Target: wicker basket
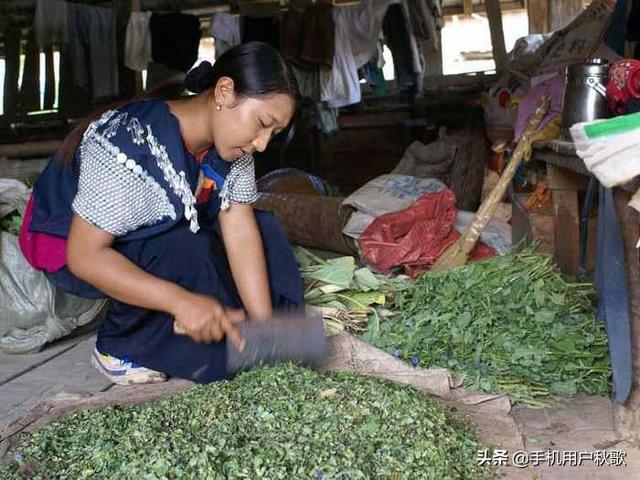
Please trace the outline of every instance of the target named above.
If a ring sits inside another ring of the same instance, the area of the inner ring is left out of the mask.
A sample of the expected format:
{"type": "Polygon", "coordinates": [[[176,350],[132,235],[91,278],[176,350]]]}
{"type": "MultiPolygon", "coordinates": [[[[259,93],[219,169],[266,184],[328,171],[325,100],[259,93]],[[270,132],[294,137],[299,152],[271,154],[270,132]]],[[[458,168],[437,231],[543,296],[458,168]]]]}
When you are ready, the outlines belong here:
{"type": "Polygon", "coordinates": [[[340,211],[340,206],[345,198],[295,194],[275,193],[260,193],[258,201],[253,205],[259,209],[270,211],[276,216],[284,228],[291,243],[299,245],[351,255],[357,254],[356,246],[349,237],[345,236],[342,231],[349,217],[349,211],[340,211]]]}

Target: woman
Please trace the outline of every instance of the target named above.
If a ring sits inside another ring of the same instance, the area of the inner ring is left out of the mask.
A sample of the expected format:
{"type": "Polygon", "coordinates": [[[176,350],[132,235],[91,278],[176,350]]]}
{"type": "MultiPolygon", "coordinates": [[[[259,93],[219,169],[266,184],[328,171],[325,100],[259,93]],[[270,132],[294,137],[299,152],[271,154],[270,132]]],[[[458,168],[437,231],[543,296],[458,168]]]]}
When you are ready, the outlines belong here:
{"type": "Polygon", "coordinates": [[[31,265],[43,271],[56,287],[83,297],[110,297],[112,301],[98,332],[92,363],[115,383],[125,384],[163,381],[169,375],[206,383],[231,376],[226,367],[228,352],[245,347],[236,325],[247,315],[254,320],[270,318],[274,308],[294,308],[303,304],[302,282],[285,234],[271,215],[251,208],[257,196],[252,153],[264,151],[271,138],[286,127],[295,111],[296,87],[291,73],[276,49],[257,41],[231,48],[212,65],[206,62],[187,74],[185,86],[198,95],[173,101],[139,100],[105,112],[97,120],[77,126],[39,178],[28,205],[20,237],[21,249],[31,265]]]}

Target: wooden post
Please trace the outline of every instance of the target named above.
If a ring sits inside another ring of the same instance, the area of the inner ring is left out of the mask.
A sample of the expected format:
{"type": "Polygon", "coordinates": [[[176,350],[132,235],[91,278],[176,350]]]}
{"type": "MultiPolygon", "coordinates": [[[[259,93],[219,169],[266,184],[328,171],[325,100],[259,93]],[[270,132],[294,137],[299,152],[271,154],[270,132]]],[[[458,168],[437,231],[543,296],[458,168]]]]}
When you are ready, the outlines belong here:
{"type": "Polygon", "coordinates": [[[18,102],[18,85],[20,57],[20,29],[9,27],[4,31],[5,59],[4,97],[4,103],[3,108],[5,118],[11,118],[15,116],[18,102]]]}
{"type": "Polygon", "coordinates": [[[502,14],[499,0],[485,0],[485,4],[490,28],[493,52],[497,73],[504,69],[507,59],[507,54],[505,45],[502,21],[502,14]]]}
{"type": "Polygon", "coordinates": [[[584,9],[584,0],[564,0],[560,1],[554,0],[549,0],[549,4],[548,9],[549,13],[548,22],[549,20],[548,31],[554,31],[565,27],[579,15],[584,9]]]}
{"type": "Polygon", "coordinates": [[[43,108],[46,110],[52,109],[55,103],[56,93],[55,86],[54,58],[52,45],[49,45],[44,48],[45,60],[45,87],[43,108]]]}
{"type": "Polygon", "coordinates": [[[126,33],[128,22],[132,8],[132,4],[131,0],[113,0],[113,6],[116,13],[116,37],[118,69],[119,92],[119,96],[125,98],[134,96],[136,93],[136,72],[125,66],[125,45],[126,33]]]}
{"type": "Polygon", "coordinates": [[[39,56],[40,52],[35,35],[35,30],[31,29],[28,34],[25,52],[25,57],[22,81],[19,98],[20,110],[23,113],[40,110],[40,60],[39,56]]]}
{"type": "Polygon", "coordinates": [[[473,11],[473,1],[471,0],[463,0],[463,15],[468,16],[472,15],[473,11]]]}
{"type": "Polygon", "coordinates": [[[544,33],[562,28],[568,24],[584,10],[584,0],[528,0],[529,33],[544,33]]]}
{"type": "Polygon", "coordinates": [[[638,212],[627,205],[632,194],[617,187],[614,191],[614,199],[623,239],[625,254],[625,264],[627,276],[627,282],[630,304],[631,342],[633,365],[633,380],[631,393],[625,405],[616,405],[616,431],[621,437],[636,443],[640,443],[640,257],[636,245],[640,232],[640,224],[638,212]]]}
{"type": "Polygon", "coordinates": [[[587,189],[587,177],[563,168],[548,164],[547,169],[549,186],[552,191],[553,205],[554,233],[555,258],[556,262],[564,272],[574,276],[578,273],[580,250],[580,221],[579,192],[587,189]]]}
{"type": "Polygon", "coordinates": [[[527,5],[529,25],[529,34],[540,33],[545,33],[549,31],[549,0],[528,0],[527,5]]]}

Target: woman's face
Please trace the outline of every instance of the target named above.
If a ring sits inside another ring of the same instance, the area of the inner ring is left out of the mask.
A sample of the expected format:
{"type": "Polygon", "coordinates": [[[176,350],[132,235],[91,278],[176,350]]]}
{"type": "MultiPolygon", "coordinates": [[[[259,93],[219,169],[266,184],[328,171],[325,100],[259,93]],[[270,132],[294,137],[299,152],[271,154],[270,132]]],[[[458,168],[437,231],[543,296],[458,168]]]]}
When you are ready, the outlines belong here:
{"type": "Polygon", "coordinates": [[[232,162],[244,155],[264,151],[272,138],[287,126],[294,113],[294,102],[290,96],[283,94],[276,94],[260,97],[252,97],[238,98],[232,93],[220,91],[216,88],[213,93],[213,101],[211,119],[211,133],[216,151],[224,160],[232,162]],[[217,109],[215,105],[221,105],[222,109],[217,109]]]}

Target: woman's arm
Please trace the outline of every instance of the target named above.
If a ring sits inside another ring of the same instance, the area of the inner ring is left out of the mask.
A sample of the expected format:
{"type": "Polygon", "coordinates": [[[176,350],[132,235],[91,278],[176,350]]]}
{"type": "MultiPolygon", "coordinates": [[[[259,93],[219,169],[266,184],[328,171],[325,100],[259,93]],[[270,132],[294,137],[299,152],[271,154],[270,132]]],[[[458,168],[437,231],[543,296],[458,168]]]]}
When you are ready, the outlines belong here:
{"type": "Polygon", "coordinates": [[[219,219],[226,251],[234,280],[244,306],[250,317],[257,319],[266,319],[272,316],[273,312],[266,263],[261,235],[255,217],[252,205],[232,203],[228,210],[219,212],[219,219]]]}
{"type": "Polygon", "coordinates": [[[191,338],[198,342],[219,341],[226,332],[236,346],[242,345],[242,339],[233,324],[238,315],[225,309],[214,298],[192,293],[176,284],[156,277],[146,272],[111,247],[114,240],[112,235],[74,215],[68,237],[67,250],[67,261],[70,271],[79,278],[91,284],[108,296],[124,303],[151,310],[166,312],[174,316],[175,320],[191,338]]]}

